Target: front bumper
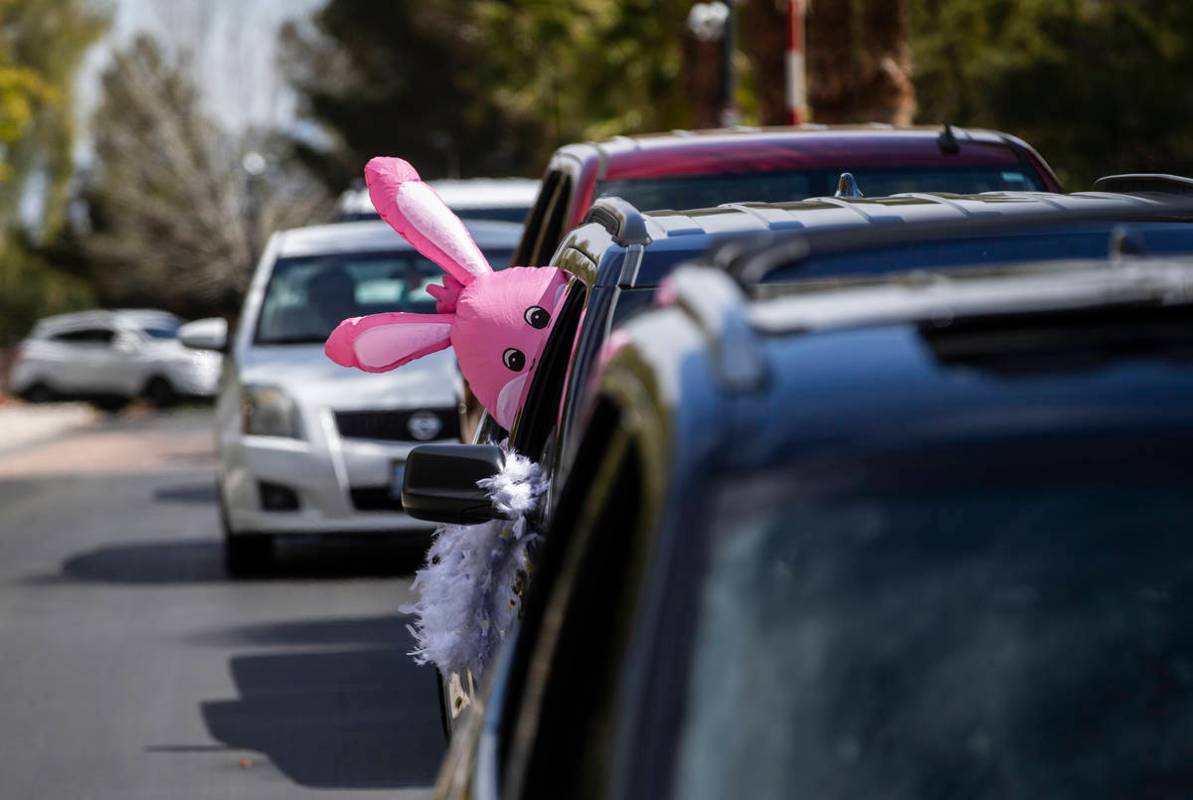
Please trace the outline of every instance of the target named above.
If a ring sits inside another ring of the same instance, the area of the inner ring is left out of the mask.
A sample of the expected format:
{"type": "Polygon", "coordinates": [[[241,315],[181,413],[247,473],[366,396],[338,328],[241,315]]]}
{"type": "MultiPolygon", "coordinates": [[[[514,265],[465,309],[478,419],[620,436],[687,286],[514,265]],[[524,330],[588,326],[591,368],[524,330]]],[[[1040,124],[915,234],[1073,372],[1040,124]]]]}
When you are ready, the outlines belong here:
{"type": "Polygon", "coordinates": [[[395,465],[403,463],[415,443],[344,439],[339,436],[330,410],[306,416],[308,439],[242,435],[221,442],[221,489],[230,528],[233,532],[286,534],[373,533],[409,532],[424,538],[433,526],[388,507],[400,504],[388,497],[395,465]],[[263,509],[261,483],[287,488],[297,496],[298,510],[270,511],[263,509]]]}

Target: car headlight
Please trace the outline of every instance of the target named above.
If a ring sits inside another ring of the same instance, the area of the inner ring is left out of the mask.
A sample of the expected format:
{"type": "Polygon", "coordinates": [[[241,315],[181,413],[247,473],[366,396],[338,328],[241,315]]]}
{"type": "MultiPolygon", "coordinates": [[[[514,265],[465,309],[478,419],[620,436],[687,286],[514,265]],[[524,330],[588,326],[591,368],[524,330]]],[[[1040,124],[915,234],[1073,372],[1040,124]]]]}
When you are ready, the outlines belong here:
{"type": "Polygon", "coordinates": [[[297,406],[293,400],[277,386],[247,385],[242,388],[241,403],[243,432],[248,435],[275,436],[302,439],[303,435],[301,420],[297,406]]]}

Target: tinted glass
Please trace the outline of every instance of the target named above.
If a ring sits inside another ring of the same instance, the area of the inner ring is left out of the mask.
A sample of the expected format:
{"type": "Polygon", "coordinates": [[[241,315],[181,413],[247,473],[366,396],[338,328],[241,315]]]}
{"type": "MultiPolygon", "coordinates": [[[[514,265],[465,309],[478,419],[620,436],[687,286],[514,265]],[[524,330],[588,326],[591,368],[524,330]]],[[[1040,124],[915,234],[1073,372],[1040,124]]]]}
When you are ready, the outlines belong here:
{"type": "Polygon", "coordinates": [[[1078,441],[1027,442],[809,464],[782,476],[760,475],[726,486],[704,540],[709,565],[699,581],[697,623],[675,795],[687,798],[1060,798],[1184,798],[1193,793],[1193,628],[1193,475],[1190,436],[1157,431],[1133,436],[1090,435],[1078,441]]]}
{"type": "Polygon", "coordinates": [[[863,193],[871,197],[903,192],[937,192],[970,193],[1001,190],[1043,190],[1043,186],[1034,174],[1024,169],[970,168],[944,169],[934,166],[926,168],[910,167],[886,170],[801,170],[796,171],[731,173],[603,181],[597,185],[597,197],[616,196],[626,200],[642,211],[704,208],[731,202],[780,202],[832,195],[842,171],[852,171],[863,193]]]}
{"type": "Polygon", "coordinates": [[[462,219],[481,220],[495,220],[521,223],[525,221],[529,211],[529,207],[516,207],[499,206],[494,207],[454,209],[456,216],[462,219]]]}
{"type": "Polygon", "coordinates": [[[51,337],[55,341],[65,342],[75,344],[106,345],[110,344],[114,336],[114,332],[110,329],[96,328],[92,329],[83,329],[57,334],[51,337]]]}
{"type": "MultiPolygon", "coordinates": [[[[441,284],[444,271],[415,252],[406,251],[394,253],[350,254],[281,259],[275,265],[265,294],[255,340],[259,344],[321,344],[342,319],[382,312],[400,311],[434,313],[436,301],[425,289],[429,284],[441,284]]],[[[509,265],[510,251],[487,251],[485,255],[496,270],[509,265]]]]}
{"type": "Polygon", "coordinates": [[[157,325],[157,326],[143,328],[142,331],[148,338],[163,340],[176,339],[178,335],[178,326],[157,325]]]}
{"type": "MultiPolygon", "coordinates": [[[[1066,259],[1104,259],[1109,257],[1113,223],[1084,224],[1062,227],[1027,229],[1017,233],[887,245],[865,249],[865,230],[858,231],[858,246],[839,252],[814,253],[804,260],[768,273],[766,281],[778,281],[856,275],[872,275],[906,270],[1066,259]]],[[[1135,223],[1124,226],[1147,254],[1173,254],[1193,252],[1193,223],[1135,223]]]]}

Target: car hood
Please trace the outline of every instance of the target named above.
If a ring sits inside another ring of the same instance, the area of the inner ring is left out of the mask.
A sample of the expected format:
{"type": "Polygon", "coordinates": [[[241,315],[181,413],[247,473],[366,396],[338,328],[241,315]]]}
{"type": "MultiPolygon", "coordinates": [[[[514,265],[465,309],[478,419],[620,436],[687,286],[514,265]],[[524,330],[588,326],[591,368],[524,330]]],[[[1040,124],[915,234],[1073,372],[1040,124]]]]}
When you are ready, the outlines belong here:
{"type": "Polygon", "coordinates": [[[334,364],[324,353],[321,345],[280,345],[250,348],[238,361],[239,380],[243,384],[258,384],[278,386],[303,406],[320,406],[343,410],[425,407],[448,408],[456,405],[461,379],[453,354],[446,350],[430,354],[392,371],[381,373],[368,373],[334,364]]]}

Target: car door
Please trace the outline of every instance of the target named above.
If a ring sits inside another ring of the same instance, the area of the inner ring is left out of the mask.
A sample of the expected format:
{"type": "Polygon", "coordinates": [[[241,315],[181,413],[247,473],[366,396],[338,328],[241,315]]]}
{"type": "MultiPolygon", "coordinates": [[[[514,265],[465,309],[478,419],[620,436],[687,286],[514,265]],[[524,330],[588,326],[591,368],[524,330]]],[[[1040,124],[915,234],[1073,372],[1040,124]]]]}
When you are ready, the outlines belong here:
{"type": "Polygon", "coordinates": [[[113,381],[108,373],[112,366],[114,353],[112,345],[116,334],[110,325],[93,325],[62,332],[52,336],[50,340],[53,345],[51,359],[56,362],[53,383],[60,391],[81,394],[99,394],[110,390],[113,381]]]}
{"type": "Polygon", "coordinates": [[[499,772],[505,798],[550,797],[603,798],[614,783],[618,745],[618,699],[623,679],[623,657],[629,644],[650,543],[661,500],[660,448],[649,440],[661,428],[638,414],[622,414],[614,404],[601,403],[594,412],[581,449],[585,456],[578,461],[545,540],[501,699],[507,717],[493,729],[502,736],[496,748],[501,758],[499,772]]]}

